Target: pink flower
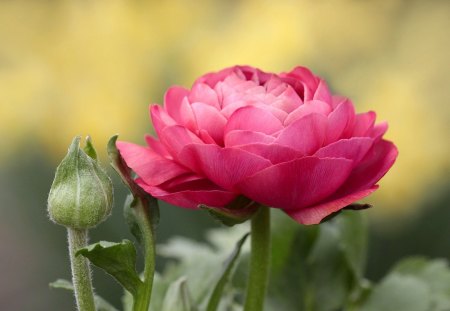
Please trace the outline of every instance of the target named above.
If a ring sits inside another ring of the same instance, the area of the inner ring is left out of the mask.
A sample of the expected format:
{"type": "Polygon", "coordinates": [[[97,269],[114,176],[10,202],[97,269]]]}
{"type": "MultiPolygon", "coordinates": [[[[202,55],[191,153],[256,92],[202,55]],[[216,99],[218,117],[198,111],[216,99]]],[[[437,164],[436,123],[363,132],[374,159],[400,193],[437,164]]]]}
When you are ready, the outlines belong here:
{"type": "Polygon", "coordinates": [[[201,204],[223,208],[239,196],[244,196],[258,203],[281,209],[298,222],[305,224],[317,224],[325,217],[370,194],[378,188],[376,184],[394,163],[398,153],[394,144],[381,138],[388,128],[386,123],[375,124],[375,112],[356,114],[352,103],[349,99],[331,94],[325,81],[311,73],[307,68],[297,67],[288,73],[272,74],[247,66],[237,66],[201,76],[190,90],[175,85],[166,92],[163,107],[156,105],[150,107],[151,118],[158,138],[146,136],[148,146],[143,147],[127,142],[118,142],[117,146],[126,163],[138,176],[136,183],[153,196],[171,204],[187,208],[196,208],[201,204]]]}

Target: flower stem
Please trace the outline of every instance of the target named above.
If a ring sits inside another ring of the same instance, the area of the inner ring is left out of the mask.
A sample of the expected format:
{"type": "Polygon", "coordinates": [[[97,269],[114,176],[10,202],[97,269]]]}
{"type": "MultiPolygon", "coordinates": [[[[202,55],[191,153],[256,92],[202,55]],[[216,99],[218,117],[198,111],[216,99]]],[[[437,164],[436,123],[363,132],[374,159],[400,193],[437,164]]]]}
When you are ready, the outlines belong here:
{"type": "Polygon", "coordinates": [[[88,231],[85,229],[80,230],[68,228],[68,235],[69,251],[72,274],[72,279],[78,311],[95,311],[94,299],[92,286],[91,273],[89,263],[85,257],[81,256],[76,256],[76,252],[87,245],[88,239],[88,231]]]}
{"type": "Polygon", "coordinates": [[[250,267],[245,305],[244,311],[259,311],[263,310],[268,281],[270,261],[270,246],[271,242],[270,237],[270,207],[262,206],[255,216],[254,215],[251,221],[251,244],[250,267]]]}
{"type": "Polygon", "coordinates": [[[139,290],[134,302],[133,311],[148,311],[150,303],[155,267],[155,249],[153,231],[148,209],[147,205],[141,204],[136,204],[136,219],[141,230],[144,247],[144,276],[143,283],[139,290]]]}

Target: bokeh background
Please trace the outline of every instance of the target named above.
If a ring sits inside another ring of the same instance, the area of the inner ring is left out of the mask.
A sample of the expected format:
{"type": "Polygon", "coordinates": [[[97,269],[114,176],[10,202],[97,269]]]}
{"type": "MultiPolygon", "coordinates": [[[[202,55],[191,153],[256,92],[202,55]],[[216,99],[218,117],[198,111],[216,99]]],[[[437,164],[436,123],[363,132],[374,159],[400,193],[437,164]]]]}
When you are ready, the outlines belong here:
{"type": "MultiPolygon", "coordinates": [[[[174,83],[189,87],[195,78],[204,73],[235,64],[247,64],[276,72],[286,71],[297,65],[304,65],[328,80],[333,90],[352,99],[360,112],[371,109],[377,112],[379,120],[387,120],[391,126],[386,136],[398,145],[400,154],[397,162],[381,183],[381,189],[366,201],[376,206],[370,211],[371,243],[367,276],[378,280],[399,257],[411,254],[450,258],[450,46],[450,1],[392,0],[388,1],[362,0],[197,1],[183,0],[151,1],[134,0],[62,1],[1,0],[0,5],[0,182],[0,310],[70,310],[74,309],[71,294],[47,288],[47,284],[59,277],[70,278],[64,229],[49,222],[46,213],[46,199],[57,163],[62,159],[73,136],[80,134],[92,136],[102,161],[106,165],[105,145],[110,136],[118,132],[121,139],[144,144],[143,134],[152,132],[147,110],[150,103],[162,101],[164,90],[174,83]]],[[[205,229],[218,225],[201,212],[194,212],[163,205],[161,209],[162,219],[158,231],[159,244],[174,235],[185,235],[202,240],[205,229]]],[[[116,199],[113,216],[92,233],[92,240],[106,239],[116,241],[130,236],[120,213],[126,190],[116,178],[116,199]]],[[[120,288],[101,272],[95,270],[96,284],[100,293],[118,306],[120,301],[120,288]]]]}

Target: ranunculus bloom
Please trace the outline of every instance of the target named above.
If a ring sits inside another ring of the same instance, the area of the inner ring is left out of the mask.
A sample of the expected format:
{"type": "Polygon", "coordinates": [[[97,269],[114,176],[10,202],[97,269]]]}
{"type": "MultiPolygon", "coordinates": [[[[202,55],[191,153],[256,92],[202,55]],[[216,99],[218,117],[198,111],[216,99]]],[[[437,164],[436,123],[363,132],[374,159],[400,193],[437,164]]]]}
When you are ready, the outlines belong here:
{"type": "Polygon", "coordinates": [[[201,204],[216,207],[224,207],[238,196],[244,196],[256,202],[282,210],[297,221],[304,224],[317,224],[325,217],[368,195],[377,189],[377,183],[393,164],[398,153],[394,144],[381,138],[388,128],[386,123],[375,124],[375,112],[357,114],[351,101],[344,97],[332,95],[325,81],[311,73],[307,68],[298,67],[287,73],[276,74],[264,72],[252,67],[237,66],[201,76],[190,90],[177,86],[172,87],[165,93],[164,106],[154,105],[150,107],[151,118],[158,138],[146,136],[148,146],[143,147],[127,142],[118,142],[117,146],[126,163],[139,177],[135,180],[145,191],[162,200],[181,207],[196,208],[201,204]]]}

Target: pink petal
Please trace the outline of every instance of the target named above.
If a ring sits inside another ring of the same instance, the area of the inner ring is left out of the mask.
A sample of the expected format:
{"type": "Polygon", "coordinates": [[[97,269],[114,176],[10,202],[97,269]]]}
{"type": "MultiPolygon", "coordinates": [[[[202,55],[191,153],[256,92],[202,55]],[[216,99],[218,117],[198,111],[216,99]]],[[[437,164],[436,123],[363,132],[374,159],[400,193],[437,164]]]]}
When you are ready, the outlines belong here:
{"type": "Polygon", "coordinates": [[[217,143],[207,131],[203,129],[200,129],[199,132],[199,136],[204,143],[209,144],[217,144],[217,143]]]}
{"type": "Polygon", "coordinates": [[[366,136],[369,131],[373,128],[375,122],[376,116],[375,112],[371,111],[368,112],[359,114],[356,115],[355,120],[354,128],[352,137],[353,136],[366,136]]]}
{"type": "Polygon", "coordinates": [[[347,181],[339,191],[339,194],[344,195],[370,188],[380,180],[388,171],[395,161],[398,154],[398,151],[395,145],[391,142],[385,140],[381,140],[372,147],[372,148],[361,161],[359,165],[353,170],[347,181]]]}
{"type": "Polygon", "coordinates": [[[354,107],[350,101],[344,101],[337,106],[337,108],[328,115],[328,126],[327,135],[326,139],[325,144],[329,144],[337,140],[342,137],[345,138],[349,137],[350,131],[353,130],[353,127],[355,115],[354,107]]]}
{"type": "Polygon", "coordinates": [[[282,110],[288,113],[290,113],[303,104],[302,100],[291,86],[288,86],[284,92],[278,96],[278,98],[271,105],[282,110]]]}
{"type": "Polygon", "coordinates": [[[282,77],[287,77],[294,78],[305,83],[306,87],[310,89],[311,90],[316,89],[319,83],[319,79],[307,68],[298,66],[300,67],[295,67],[294,69],[287,73],[283,73],[279,75],[282,77]]]}
{"type": "Polygon", "coordinates": [[[261,157],[239,149],[229,148],[221,148],[215,145],[193,144],[185,146],[179,155],[180,162],[194,171],[199,174],[205,176],[210,180],[221,187],[228,190],[232,190],[237,182],[246,177],[251,175],[272,164],[269,161],[261,157]]]}
{"type": "Polygon", "coordinates": [[[293,160],[302,156],[299,152],[291,148],[277,144],[252,143],[238,146],[236,147],[240,149],[247,151],[260,156],[272,162],[272,164],[276,164],[293,160]]]}
{"type": "Polygon", "coordinates": [[[381,122],[373,127],[367,134],[369,135],[367,136],[374,138],[376,142],[377,141],[381,139],[381,138],[386,132],[388,128],[388,126],[387,122],[381,122]]]}
{"type": "Polygon", "coordinates": [[[350,139],[343,139],[335,142],[320,149],[316,152],[314,156],[321,158],[345,158],[353,161],[355,167],[363,158],[367,153],[373,144],[373,139],[366,137],[355,137],[350,139]]]}
{"type": "Polygon", "coordinates": [[[220,105],[217,94],[216,93],[209,85],[202,83],[196,83],[192,88],[192,89],[189,95],[189,101],[192,103],[196,102],[200,102],[211,106],[217,108],[215,109],[220,109],[220,105]]]}
{"type": "Polygon", "coordinates": [[[302,154],[307,155],[312,154],[321,147],[324,141],[326,132],[327,122],[327,118],[322,115],[314,113],[303,117],[295,121],[281,131],[275,142],[276,143],[289,147],[298,151],[302,154]]]}
{"type": "Polygon", "coordinates": [[[148,148],[126,142],[118,141],[116,144],[119,151],[128,166],[140,177],[147,183],[151,185],[158,185],[180,175],[190,172],[173,161],[171,161],[162,157],[148,148]]]}
{"type": "Polygon", "coordinates": [[[158,135],[159,136],[161,132],[165,127],[175,125],[177,124],[173,118],[169,116],[165,110],[160,106],[155,104],[150,106],[150,113],[154,129],[158,135]]]}
{"type": "Polygon", "coordinates": [[[215,141],[218,145],[223,145],[224,130],[227,120],[216,108],[206,104],[200,102],[192,103],[192,109],[195,115],[197,121],[198,129],[201,130],[205,130],[215,141]]]}
{"type": "Polygon", "coordinates": [[[304,207],[311,205],[320,201],[334,193],[342,184],[347,178],[351,171],[352,165],[352,160],[333,158],[321,159],[314,157],[307,157],[271,166],[241,181],[238,185],[241,192],[250,199],[263,204],[277,208],[297,210],[304,207]]]}
{"type": "Polygon", "coordinates": [[[164,190],[163,188],[146,184],[143,180],[137,179],[136,181],[139,186],[156,198],[166,202],[175,206],[194,209],[198,207],[198,205],[203,204],[210,206],[219,207],[225,206],[234,200],[237,195],[219,188],[215,189],[211,187],[207,187],[207,189],[196,188],[183,190],[174,192],[164,190]]]}
{"type": "Polygon", "coordinates": [[[314,95],[313,99],[316,100],[320,100],[327,103],[330,103],[332,100],[331,94],[327,85],[325,81],[321,79],[318,86],[314,93],[314,95]]]}
{"type": "Polygon", "coordinates": [[[274,137],[260,132],[256,132],[244,130],[234,130],[227,133],[225,137],[225,147],[232,147],[238,145],[248,144],[255,143],[263,143],[267,144],[272,142],[276,139],[274,137]]]}
{"type": "Polygon", "coordinates": [[[190,131],[184,127],[179,125],[175,125],[173,126],[169,126],[163,129],[160,135],[160,140],[175,159],[178,158],[178,154],[179,154],[185,145],[196,143],[203,143],[203,141],[190,131]]]}
{"type": "Polygon", "coordinates": [[[288,215],[298,222],[305,225],[319,224],[324,218],[333,213],[340,210],[345,207],[369,195],[375,191],[379,186],[374,186],[368,189],[353,193],[343,197],[329,201],[313,206],[297,210],[291,210],[285,211],[288,215]]]}
{"type": "Polygon", "coordinates": [[[195,132],[196,126],[196,121],[187,97],[189,93],[188,90],[178,86],[172,87],[166,92],[164,102],[164,107],[167,112],[177,123],[185,126],[191,130],[195,132]]]}
{"type": "Polygon", "coordinates": [[[329,105],[325,102],[318,100],[310,100],[312,101],[307,101],[303,104],[290,113],[284,122],[285,126],[290,124],[296,120],[301,118],[309,114],[316,113],[324,115],[328,115],[330,113],[331,109],[329,105]]]}
{"type": "Polygon", "coordinates": [[[145,135],[145,139],[147,143],[151,150],[162,156],[162,157],[171,158],[171,156],[164,145],[157,139],[149,135],[145,135]]]}
{"type": "Polygon", "coordinates": [[[233,113],[227,123],[225,130],[225,134],[233,130],[245,130],[264,133],[267,134],[271,134],[282,129],[283,128],[282,124],[279,119],[274,116],[273,114],[266,110],[251,106],[240,108],[233,113]]]}

